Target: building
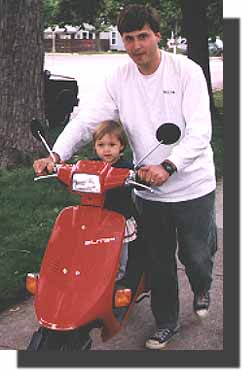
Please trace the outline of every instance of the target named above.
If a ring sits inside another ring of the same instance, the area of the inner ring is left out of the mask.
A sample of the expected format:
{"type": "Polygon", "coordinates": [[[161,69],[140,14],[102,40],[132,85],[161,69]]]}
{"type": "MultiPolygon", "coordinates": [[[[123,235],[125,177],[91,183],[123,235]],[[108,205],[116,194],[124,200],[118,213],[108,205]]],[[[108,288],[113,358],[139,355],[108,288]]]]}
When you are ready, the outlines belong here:
{"type": "Polygon", "coordinates": [[[95,31],[95,27],[89,24],[84,23],[82,27],[67,25],[63,27],[56,26],[52,28],[50,27],[44,30],[44,34],[45,52],[68,52],[93,51],[125,51],[123,44],[121,37],[117,29],[117,26],[112,26],[107,29],[107,31],[103,31],[98,34],[95,31]]]}
{"type": "Polygon", "coordinates": [[[119,32],[118,31],[117,26],[110,26],[108,30],[109,31],[103,32],[108,35],[107,36],[109,40],[110,46],[110,50],[115,51],[125,51],[125,50],[121,36],[119,32]]]}

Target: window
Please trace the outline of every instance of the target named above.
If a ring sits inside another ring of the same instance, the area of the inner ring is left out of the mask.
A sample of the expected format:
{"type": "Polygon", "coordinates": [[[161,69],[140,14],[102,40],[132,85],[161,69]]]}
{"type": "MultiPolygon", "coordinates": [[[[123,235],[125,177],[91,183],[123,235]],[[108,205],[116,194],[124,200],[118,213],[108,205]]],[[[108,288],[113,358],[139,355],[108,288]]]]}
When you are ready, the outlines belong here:
{"type": "Polygon", "coordinates": [[[88,39],[88,32],[84,31],[82,33],[82,38],[84,39],[88,39]]]}
{"type": "Polygon", "coordinates": [[[116,45],[117,43],[117,33],[115,32],[111,32],[111,45],[116,45]]]}

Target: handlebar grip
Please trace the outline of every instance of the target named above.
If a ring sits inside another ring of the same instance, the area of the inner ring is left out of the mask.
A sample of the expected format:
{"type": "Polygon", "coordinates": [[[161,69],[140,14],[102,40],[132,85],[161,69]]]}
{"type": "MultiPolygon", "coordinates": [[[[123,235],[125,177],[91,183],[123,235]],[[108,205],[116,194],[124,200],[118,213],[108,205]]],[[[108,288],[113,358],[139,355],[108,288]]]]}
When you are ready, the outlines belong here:
{"type": "Polygon", "coordinates": [[[51,178],[59,176],[55,173],[56,174],[46,175],[41,176],[43,175],[36,177],[34,177],[34,181],[36,182],[37,181],[46,179],[51,178]]]}
{"type": "Polygon", "coordinates": [[[150,187],[150,183],[148,183],[145,181],[140,179],[137,172],[136,173],[135,181],[142,185],[150,187]]]}
{"type": "Polygon", "coordinates": [[[154,191],[150,186],[144,185],[133,180],[129,180],[127,184],[129,185],[133,185],[136,189],[137,187],[137,190],[147,190],[153,193],[154,191]]]}

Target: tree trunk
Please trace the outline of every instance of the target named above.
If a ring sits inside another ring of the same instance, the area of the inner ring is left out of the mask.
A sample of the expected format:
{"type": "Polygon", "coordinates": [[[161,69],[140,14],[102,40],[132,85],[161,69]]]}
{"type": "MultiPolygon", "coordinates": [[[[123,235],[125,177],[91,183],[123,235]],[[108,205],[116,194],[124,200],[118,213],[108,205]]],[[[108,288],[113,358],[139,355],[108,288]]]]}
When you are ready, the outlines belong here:
{"type": "Polygon", "coordinates": [[[0,146],[1,150],[0,163],[0,167],[9,168],[30,162],[33,151],[39,152],[40,144],[32,137],[29,127],[32,117],[37,117],[43,119],[44,110],[43,89],[43,68],[44,52],[42,34],[42,0],[0,0],[0,68],[1,72],[0,85],[0,146]]]}
{"type": "Polygon", "coordinates": [[[100,31],[98,31],[95,33],[96,37],[96,47],[97,51],[100,51],[98,52],[102,51],[100,36],[100,31]]]}
{"type": "Polygon", "coordinates": [[[181,0],[181,7],[183,18],[183,30],[184,34],[187,39],[188,43],[188,57],[198,63],[202,67],[204,74],[206,78],[208,89],[210,97],[210,107],[212,115],[215,113],[214,101],[213,98],[211,80],[209,63],[208,40],[207,20],[207,16],[208,0],[181,0]]]}

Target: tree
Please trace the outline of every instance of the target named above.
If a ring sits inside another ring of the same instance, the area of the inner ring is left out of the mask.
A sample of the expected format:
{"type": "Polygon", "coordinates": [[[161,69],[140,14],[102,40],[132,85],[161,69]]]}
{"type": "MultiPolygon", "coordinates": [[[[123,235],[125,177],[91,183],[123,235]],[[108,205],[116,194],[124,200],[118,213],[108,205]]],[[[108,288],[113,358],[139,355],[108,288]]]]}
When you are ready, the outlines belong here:
{"type": "Polygon", "coordinates": [[[52,26],[56,24],[57,22],[57,16],[58,4],[58,0],[44,0],[43,3],[44,7],[43,8],[43,14],[44,28],[47,28],[48,26],[52,26]]]}
{"type": "MultiPolygon", "coordinates": [[[[43,0],[44,4],[44,21],[45,27],[54,25],[59,22],[61,17],[63,22],[68,23],[80,24],[80,18],[84,22],[89,22],[92,17],[92,23],[96,21],[99,15],[105,24],[116,24],[117,16],[121,8],[132,3],[150,4],[161,12],[161,28],[164,40],[170,36],[171,30],[176,30],[181,31],[181,11],[180,0],[103,0],[99,1],[93,0],[89,1],[73,0],[43,0]]],[[[222,15],[223,5],[223,0],[209,0],[207,16],[209,25],[208,29],[209,37],[213,37],[219,34],[222,39],[223,32],[222,25],[223,13],[222,15]]]]}
{"type": "Polygon", "coordinates": [[[32,117],[36,117],[43,118],[43,92],[42,77],[44,50],[43,52],[42,29],[42,1],[38,0],[0,0],[0,67],[1,71],[0,88],[0,144],[1,150],[0,167],[12,167],[24,163],[30,159],[31,153],[40,147],[32,137],[29,127],[32,117]]]}
{"type": "Polygon", "coordinates": [[[207,84],[210,97],[210,105],[211,113],[214,114],[215,112],[215,108],[213,98],[211,82],[209,62],[208,43],[208,29],[207,18],[208,0],[181,0],[181,7],[183,18],[183,27],[184,34],[188,41],[188,57],[198,63],[202,68],[207,81],[207,84]]]}
{"type": "Polygon", "coordinates": [[[57,17],[58,21],[62,24],[66,24],[71,23],[74,25],[79,25],[83,23],[89,23],[93,24],[95,22],[99,8],[102,6],[103,0],[91,0],[87,1],[73,0],[58,0],[57,17]]]}
{"type": "MultiPolygon", "coordinates": [[[[170,38],[171,30],[175,30],[176,26],[180,29],[181,16],[181,12],[179,4],[179,0],[148,0],[150,1],[144,0],[139,0],[138,3],[141,4],[148,4],[155,8],[160,14],[161,18],[161,30],[162,36],[161,45],[165,46],[167,42],[167,38],[170,38]]],[[[107,0],[103,3],[105,3],[105,9],[107,21],[105,22],[116,26],[117,20],[118,15],[121,9],[130,4],[137,3],[137,0],[107,0]]]]}
{"type": "Polygon", "coordinates": [[[208,29],[208,33],[209,37],[213,38],[217,35],[219,35],[222,40],[223,38],[223,0],[210,0],[208,6],[207,13],[208,29]]]}
{"type": "Polygon", "coordinates": [[[161,6],[157,7],[160,11],[161,19],[161,37],[162,35],[161,45],[164,47],[168,46],[167,45],[167,39],[171,37],[171,31],[174,31],[175,35],[180,35],[181,31],[181,10],[179,2],[179,0],[170,0],[162,1],[163,0],[159,1],[160,5],[161,6]]]}
{"type": "MultiPolygon", "coordinates": [[[[161,16],[161,30],[162,36],[161,45],[166,47],[167,38],[169,38],[172,30],[182,36],[182,17],[180,0],[103,0],[99,1],[93,0],[89,1],[73,0],[44,0],[45,10],[44,17],[45,23],[45,27],[61,22],[67,24],[79,25],[84,22],[94,25],[98,34],[98,30],[104,30],[110,25],[116,25],[117,16],[122,8],[129,4],[135,3],[146,4],[150,4],[160,12],[161,16]]],[[[207,16],[209,28],[209,37],[213,37],[220,34],[221,38],[223,33],[222,28],[222,0],[209,0],[207,16]]]]}
{"type": "Polygon", "coordinates": [[[96,41],[98,49],[100,49],[99,35],[100,31],[104,30],[107,26],[103,24],[102,13],[103,9],[105,9],[104,3],[107,1],[103,0],[91,0],[87,1],[73,0],[58,0],[57,5],[56,17],[59,24],[64,26],[66,24],[71,24],[75,26],[81,26],[84,30],[84,23],[88,23],[95,27],[96,41]]]}

